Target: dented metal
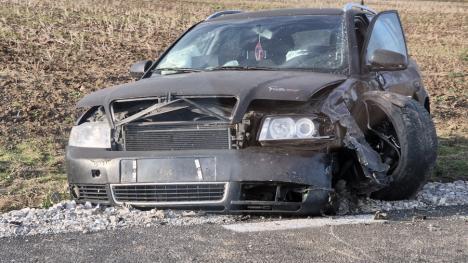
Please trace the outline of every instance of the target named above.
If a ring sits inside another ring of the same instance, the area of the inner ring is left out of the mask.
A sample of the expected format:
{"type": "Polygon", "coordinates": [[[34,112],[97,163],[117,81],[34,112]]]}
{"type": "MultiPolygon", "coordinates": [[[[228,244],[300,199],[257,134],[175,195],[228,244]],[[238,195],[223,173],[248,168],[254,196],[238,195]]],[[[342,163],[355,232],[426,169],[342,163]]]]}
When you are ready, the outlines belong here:
{"type": "MultiPolygon", "coordinates": [[[[171,207],[194,207],[225,212],[256,212],[314,214],[320,213],[333,194],[333,180],[356,176],[353,186],[360,193],[369,194],[388,186],[392,181],[390,166],[366,139],[365,127],[372,131],[369,122],[371,114],[362,100],[364,94],[382,96],[391,103],[403,107],[410,96],[428,107],[428,98],[415,62],[410,60],[406,68],[396,71],[374,72],[362,65],[353,23],[357,16],[369,14],[368,9],[356,8],[319,10],[315,9],[229,14],[206,21],[212,23],[226,18],[241,19],[251,17],[322,14],[342,15],[346,21],[350,57],[348,73],[322,73],[300,70],[252,70],[200,71],[169,75],[151,75],[159,60],[154,63],[141,80],[97,91],[84,97],[76,106],[92,108],[77,123],[101,120],[103,114],[112,127],[112,145],[110,149],[92,149],[68,147],[66,156],[69,181],[72,189],[77,189],[83,185],[97,185],[107,191],[103,198],[94,200],[99,203],[171,207]],[[269,115],[280,116],[308,116],[318,125],[317,137],[297,140],[274,140],[260,143],[258,139],[263,120],[269,115]],[[201,200],[192,202],[182,194],[183,202],[158,201],[158,194],[135,190],[127,203],[116,200],[114,189],[120,185],[148,186],[154,189],[178,183],[177,194],[183,193],[183,185],[200,185],[200,191],[210,191],[208,184],[226,183],[222,199],[211,202],[200,192],[192,198],[201,200]],[[89,170],[100,170],[100,177],[89,177],[89,170]],[[364,110],[368,120],[358,119],[356,114],[364,110]],[[153,196],[150,202],[143,201],[145,194],[153,196]]],[[[393,139],[374,131],[376,135],[391,145],[393,139]]],[[[84,201],[76,193],[75,198],[84,201]]]]}
{"type": "Polygon", "coordinates": [[[325,101],[321,110],[334,122],[336,122],[346,129],[346,133],[343,138],[343,144],[348,148],[355,151],[359,162],[363,168],[364,175],[373,182],[375,186],[367,190],[370,192],[385,186],[390,182],[390,178],[387,174],[388,166],[382,162],[381,158],[377,152],[373,149],[371,147],[366,140],[363,132],[352,115],[350,109],[356,101],[357,97],[353,96],[356,92],[355,87],[360,84],[356,80],[350,79],[331,92],[325,101]]]}

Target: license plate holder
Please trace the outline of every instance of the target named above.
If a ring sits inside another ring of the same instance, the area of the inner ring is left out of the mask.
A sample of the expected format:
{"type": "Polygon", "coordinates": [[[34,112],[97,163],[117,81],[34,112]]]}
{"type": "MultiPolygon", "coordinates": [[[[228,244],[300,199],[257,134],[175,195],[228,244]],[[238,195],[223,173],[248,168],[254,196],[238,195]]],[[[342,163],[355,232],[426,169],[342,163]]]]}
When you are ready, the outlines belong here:
{"type": "Polygon", "coordinates": [[[121,160],[121,182],[155,183],[186,182],[199,182],[216,181],[216,157],[185,157],[163,158],[152,158],[130,159],[125,159],[121,160]]]}

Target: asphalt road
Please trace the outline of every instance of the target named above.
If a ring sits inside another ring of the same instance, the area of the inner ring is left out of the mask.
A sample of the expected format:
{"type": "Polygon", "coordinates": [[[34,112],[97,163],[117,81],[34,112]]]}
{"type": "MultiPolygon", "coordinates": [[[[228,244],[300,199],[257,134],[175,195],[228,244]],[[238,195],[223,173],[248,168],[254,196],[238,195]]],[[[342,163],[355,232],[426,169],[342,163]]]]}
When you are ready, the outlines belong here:
{"type": "Polygon", "coordinates": [[[219,225],[178,226],[161,226],[146,228],[135,228],[86,234],[79,233],[23,237],[0,239],[0,262],[7,262],[410,262],[468,262],[468,206],[463,206],[426,211],[410,211],[390,214],[386,223],[331,226],[286,230],[239,233],[226,229],[219,225]]]}

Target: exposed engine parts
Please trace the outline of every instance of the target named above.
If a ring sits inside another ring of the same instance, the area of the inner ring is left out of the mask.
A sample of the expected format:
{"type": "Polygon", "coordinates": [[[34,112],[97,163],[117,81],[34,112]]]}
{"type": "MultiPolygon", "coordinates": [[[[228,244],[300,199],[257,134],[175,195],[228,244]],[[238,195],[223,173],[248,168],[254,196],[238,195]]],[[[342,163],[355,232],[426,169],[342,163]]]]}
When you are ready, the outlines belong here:
{"type": "Polygon", "coordinates": [[[437,137],[429,112],[428,98],[417,65],[408,55],[403,31],[397,11],[386,11],[378,14],[364,7],[351,5],[341,9],[309,9],[265,11],[240,14],[236,12],[213,17],[192,27],[157,61],[141,61],[131,67],[132,75],[142,77],[138,81],[100,90],[83,98],[77,107],[92,107],[72,129],[67,152],[68,179],[77,199],[124,205],[166,207],[194,207],[219,211],[318,214],[333,199],[334,187],[344,186],[352,192],[377,198],[394,200],[410,197],[416,193],[433,167],[436,159],[437,137]],[[376,29],[388,32],[383,39],[376,29]]]}

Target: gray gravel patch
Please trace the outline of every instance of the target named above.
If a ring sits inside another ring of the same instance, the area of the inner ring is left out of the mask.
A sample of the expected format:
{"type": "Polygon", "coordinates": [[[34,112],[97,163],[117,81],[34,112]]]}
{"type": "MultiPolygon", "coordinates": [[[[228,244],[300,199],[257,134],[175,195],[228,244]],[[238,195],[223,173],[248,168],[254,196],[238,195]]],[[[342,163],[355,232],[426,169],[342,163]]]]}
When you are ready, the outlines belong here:
{"type": "Polygon", "coordinates": [[[146,227],[158,225],[172,225],[176,226],[206,224],[220,224],[236,222],[243,220],[242,216],[206,214],[202,212],[186,211],[160,210],[155,209],[144,211],[136,209],[124,207],[108,207],[94,206],[88,202],[84,204],[76,204],[75,201],[66,201],[45,209],[26,208],[19,210],[13,211],[0,215],[0,238],[4,237],[15,236],[43,234],[52,234],[70,232],[80,232],[84,233],[115,229],[120,229],[135,226],[146,227]]]}
{"type": "Polygon", "coordinates": [[[435,182],[427,183],[423,188],[416,196],[413,200],[391,201],[386,201],[376,200],[369,198],[358,200],[356,212],[361,213],[367,213],[379,211],[388,211],[412,209],[430,208],[440,206],[447,206],[464,205],[468,204],[468,181],[463,181],[459,180],[451,183],[439,183],[435,182]]]}
{"type": "MultiPolygon", "coordinates": [[[[193,211],[158,210],[154,209],[145,211],[124,207],[108,207],[94,206],[90,203],[82,204],[77,204],[73,201],[65,201],[46,209],[27,208],[0,214],[0,238],[6,237],[43,234],[51,234],[73,232],[80,232],[84,233],[115,229],[119,229],[137,226],[142,227],[148,227],[162,225],[182,226],[208,224],[228,224],[246,220],[251,221],[267,221],[271,219],[275,220],[279,217],[266,218],[262,217],[253,217],[238,215],[219,215],[193,211]]],[[[407,200],[390,202],[368,199],[358,199],[352,212],[357,213],[373,213],[377,211],[388,211],[425,208],[441,206],[468,205],[468,181],[456,181],[452,183],[427,183],[414,200],[407,200]]]]}

